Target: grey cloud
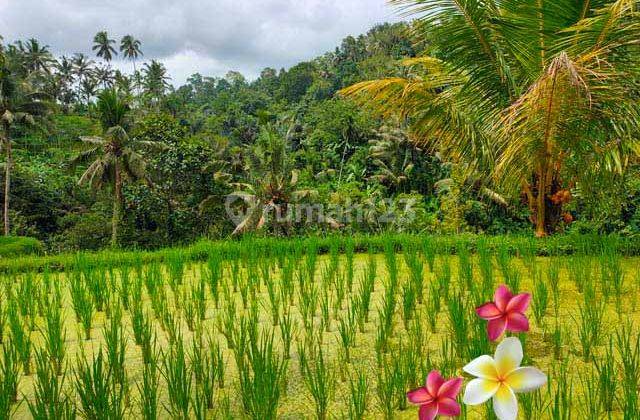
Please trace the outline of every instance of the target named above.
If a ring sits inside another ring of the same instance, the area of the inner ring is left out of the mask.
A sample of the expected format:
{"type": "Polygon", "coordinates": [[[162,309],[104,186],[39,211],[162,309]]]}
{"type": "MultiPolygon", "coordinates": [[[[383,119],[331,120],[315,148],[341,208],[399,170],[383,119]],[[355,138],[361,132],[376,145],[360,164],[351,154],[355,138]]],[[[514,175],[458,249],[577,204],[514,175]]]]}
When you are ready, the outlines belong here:
{"type": "MultiPolygon", "coordinates": [[[[194,0],[187,1],[151,0],[100,1],[76,0],[0,0],[0,33],[8,40],[34,37],[49,45],[56,54],[91,53],[91,38],[99,30],[106,30],[116,39],[130,33],[141,39],[145,59],[161,59],[166,63],[176,83],[182,83],[189,74],[197,72],[209,75],[220,75],[231,69],[238,70],[253,78],[264,67],[285,67],[333,48],[346,35],[363,33],[374,24],[394,19],[393,10],[385,4],[385,0],[194,0]]],[[[125,67],[126,63],[115,63],[119,67],[125,67]]]]}

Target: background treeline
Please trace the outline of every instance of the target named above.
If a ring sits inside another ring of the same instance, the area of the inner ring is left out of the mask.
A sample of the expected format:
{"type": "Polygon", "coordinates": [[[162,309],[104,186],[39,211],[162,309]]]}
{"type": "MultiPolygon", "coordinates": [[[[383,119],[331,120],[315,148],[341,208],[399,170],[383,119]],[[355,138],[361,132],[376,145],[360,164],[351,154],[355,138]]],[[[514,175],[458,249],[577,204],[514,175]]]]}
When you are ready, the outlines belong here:
{"type": "MultiPolygon", "coordinates": [[[[532,232],[527,207],[520,196],[506,196],[464,176],[459,168],[436,151],[415,147],[405,121],[392,118],[383,119],[374,112],[338,95],[338,91],[360,81],[407,75],[411,69],[401,65],[401,60],[418,56],[431,47],[428,39],[412,40],[410,23],[378,25],[365,35],[345,38],[336,50],[286,70],[264,69],[253,82],[234,71],[221,78],[193,74],[184,85],[174,89],[162,63],[154,60],[142,63],[144,45],[129,35],[117,42],[101,31],[94,37],[95,60],[79,53],[71,57],[53,57],[48,47],[34,40],[5,43],[0,50],[2,59],[1,115],[13,115],[3,119],[3,151],[6,159],[2,177],[10,173],[9,234],[39,238],[50,251],[102,248],[114,242],[114,212],[118,212],[117,244],[121,246],[151,248],[191,242],[204,236],[215,239],[259,228],[267,234],[294,235],[335,230],[331,224],[289,224],[284,227],[259,219],[265,202],[283,208],[296,201],[332,204],[358,204],[371,211],[363,221],[339,227],[345,232],[514,233],[532,232]],[[114,206],[116,181],[106,162],[107,149],[90,149],[110,135],[105,115],[124,105],[127,153],[136,153],[121,175],[121,206],[114,206]],[[223,210],[226,195],[241,190],[244,204],[250,211],[239,231],[223,210]],[[374,215],[399,210],[393,205],[406,198],[416,199],[417,218],[381,224],[374,215]],[[110,62],[117,53],[132,61],[130,75],[113,69],[110,62]],[[116,92],[112,108],[103,91],[116,92]]],[[[588,190],[572,191],[572,201],[566,205],[561,230],[636,233],[640,228],[640,179],[633,164],[624,176],[602,181],[608,188],[598,189],[596,183],[588,190]]]]}

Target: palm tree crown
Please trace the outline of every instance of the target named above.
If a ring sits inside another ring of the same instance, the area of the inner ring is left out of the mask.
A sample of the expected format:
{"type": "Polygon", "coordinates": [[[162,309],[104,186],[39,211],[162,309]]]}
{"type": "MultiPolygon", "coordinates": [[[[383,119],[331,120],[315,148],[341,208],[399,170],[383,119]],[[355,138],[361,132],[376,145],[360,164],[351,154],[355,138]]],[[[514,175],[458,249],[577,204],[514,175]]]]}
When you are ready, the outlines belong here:
{"type": "Polygon", "coordinates": [[[124,57],[133,61],[143,54],[140,48],[141,42],[133,37],[132,35],[125,35],[121,41],[120,47],[120,51],[124,57]]]}
{"type": "Polygon", "coordinates": [[[143,83],[145,89],[145,93],[153,99],[157,100],[163,97],[165,93],[169,88],[170,86],[169,82],[170,78],[167,74],[167,70],[163,64],[153,59],[150,63],[145,63],[143,71],[144,75],[143,83]]]}
{"type": "Polygon", "coordinates": [[[107,31],[100,31],[95,35],[93,40],[94,44],[91,50],[96,51],[97,56],[102,58],[108,62],[112,60],[113,56],[117,55],[117,52],[114,46],[116,42],[115,40],[109,38],[107,31]]]}

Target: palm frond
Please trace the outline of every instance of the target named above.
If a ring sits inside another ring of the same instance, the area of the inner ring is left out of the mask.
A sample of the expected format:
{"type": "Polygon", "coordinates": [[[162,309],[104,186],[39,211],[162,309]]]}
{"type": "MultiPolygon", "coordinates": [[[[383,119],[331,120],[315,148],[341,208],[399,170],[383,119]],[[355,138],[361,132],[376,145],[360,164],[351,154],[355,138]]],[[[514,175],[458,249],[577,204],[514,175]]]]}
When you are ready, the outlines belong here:
{"type": "Polygon", "coordinates": [[[71,167],[75,167],[78,165],[86,163],[94,159],[101,151],[101,147],[95,147],[81,152],[70,161],[71,167]]]}

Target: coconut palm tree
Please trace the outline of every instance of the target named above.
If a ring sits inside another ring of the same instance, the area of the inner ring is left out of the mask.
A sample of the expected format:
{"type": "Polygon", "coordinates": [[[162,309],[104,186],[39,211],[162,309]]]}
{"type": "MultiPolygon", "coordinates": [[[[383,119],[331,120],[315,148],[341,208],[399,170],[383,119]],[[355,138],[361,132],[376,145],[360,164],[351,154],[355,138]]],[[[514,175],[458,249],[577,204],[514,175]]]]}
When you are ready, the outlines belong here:
{"type": "Polygon", "coordinates": [[[76,53],[72,59],[72,63],[77,80],[77,96],[80,101],[83,95],[83,83],[85,83],[87,79],[90,79],[93,73],[93,69],[94,61],[90,59],[85,55],[81,53],[76,53]]]}
{"type": "Polygon", "coordinates": [[[121,40],[120,47],[120,51],[124,58],[131,60],[133,67],[133,72],[136,73],[136,61],[138,57],[143,55],[143,54],[140,48],[141,42],[133,37],[132,35],[125,35],[121,40]]]}
{"type": "Polygon", "coordinates": [[[92,68],[95,63],[85,55],[81,53],[76,53],[72,59],[72,63],[76,77],[81,80],[88,76],[92,73],[92,68]]]}
{"type": "Polygon", "coordinates": [[[55,74],[53,78],[54,79],[52,83],[57,86],[55,98],[63,104],[63,110],[66,112],[76,95],[73,89],[73,86],[75,82],[75,72],[72,60],[65,56],[61,56],[59,60],[55,62],[55,74]]]}
{"type": "Polygon", "coordinates": [[[115,81],[115,77],[114,72],[109,66],[100,66],[95,69],[93,75],[97,83],[101,85],[104,89],[113,87],[115,81]]]}
{"type": "Polygon", "coordinates": [[[74,67],[73,61],[66,56],[62,55],[59,60],[55,63],[56,73],[66,84],[71,85],[74,83],[75,72],[74,67]]]}
{"type": "Polygon", "coordinates": [[[117,42],[114,40],[109,38],[107,31],[100,31],[95,35],[93,40],[94,44],[91,50],[96,51],[97,57],[103,58],[107,63],[111,61],[117,54],[116,48],[113,45],[117,42]]]}
{"type": "Polygon", "coordinates": [[[401,190],[409,179],[414,169],[413,154],[418,151],[412,143],[404,131],[399,128],[384,126],[379,130],[377,138],[369,141],[369,157],[376,168],[375,172],[370,178],[376,180],[384,185],[395,190],[401,190]]]}
{"type": "Polygon", "coordinates": [[[44,95],[34,90],[28,81],[16,76],[16,72],[10,61],[0,51],[0,146],[5,155],[4,203],[3,210],[4,236],[9,235],[10,231],[9,208],[10,208],[11,174],[13,167],[13,148],[11,134],[14,127],[20,124],[33,124],[37,117],[45,115],[48,109],[47,103],[43,100],[44,95]]]}
{"type": "MultiPolygon", "coordinates": [[[[251,147],[246,155],[245,170],[248,175],[246,182],[233,184],[239,189],[230,195],[229,206],[234,201],[242,202],[244,212],[235,220],[236,226],[233,235],[259,230],[269,227],[273,229],[275,233],[286,234],[293,222],[287,217],[290,205],[315,195],[316,191],[298,188],[298,175],[288,154],[288,146],[285,137],[277,133],[275,129],[269,127],[263,129],[255,145],[251,147]]],[[[204,200],[200,206],[201,210],[206,209],[217,197],[211,197],[204,200]]]]}
{"type": "Polygon", "coordinates": [[[145,63],[143,70],[143,83],[145,92],[152,100],[159,101],[170,87],[169,81],[171,80],[164,65],[156,60],[153,60],[149,63],[145,63]]]}
{"type": "Polygon", "coordinates": [[[631,0],[576,0],[534,1],[509,0],[497,2],[478,0],[390,0],[391,4],[400,7],[404,15],[415,17],[418,40],[429,44],[431,54],[404,62],[407,76],[363,82],[346,89],[343,93],[375,106],[382,114],[400,116],[410,121],[412,137],[420,144],[442,152],[449,161],[460,162],[473,174],[479,174],[506,192],[521,192],[528,204],[537,237],[552,233],[561,216],[562,207],[571,196],[567,190],[572,186],[589,180],[581,179],[585,167],[595,167],[602,171],[624,171],[629,155],[636,152],[640,118],[637,103],[640,55],[637,48],[639,27],[638,2],[631,0]]]}
{"type": "Polygon", "coordinates": [[[118,91],[122,92],[126,96],[130,96],[133,90],[132,87],[132,77],[125,74],[118,70],[116,70],[114,74],[113,82],[118,91]]]}
{"type": "Polygon", "coordinates": [[[42,72],[46,73],[50,73],[50,67],[54,62],[53,57],[49,50],[49,46],[40,44],[38,40],[31,38],[24,44],[22,44],[25,64],[28,73],[42,72]]]}
{"type": "Polygon", "coordinates": [[[79,88],[81,96],[84,96],[86,104],[89,104],[91,100],[96,94],[98,91],[98,81],[93,77],[86,77],[81,80],[79,88]]]}
{"type": "Polygon", "coordinates": [[[118,232],[122,214],[122,188],[124,179],[135,180],[148,180],[145,159],[137,150],[140,146],[158,146],[157,143],[139,141],[129,137],[128,132],[130,127],[129,112],[129,107],[116,90],[111,89],[102,91],[99,95],[96,107],[103,131],[102,137],[82,137],[83,141],[92,147],[79,154],[72,162],[74,166],[83,163],[88,163],[88,167],[81,176],[79,180],[79,185],[90,185],[94,190],[110,187],[113,193],[112,236],[111,243],[115,248],[118,244],[118,232]]]}

